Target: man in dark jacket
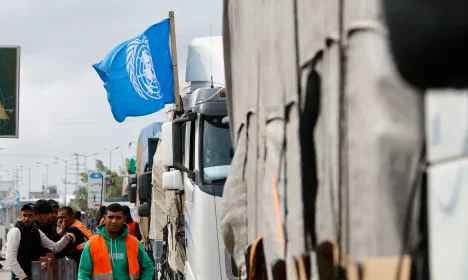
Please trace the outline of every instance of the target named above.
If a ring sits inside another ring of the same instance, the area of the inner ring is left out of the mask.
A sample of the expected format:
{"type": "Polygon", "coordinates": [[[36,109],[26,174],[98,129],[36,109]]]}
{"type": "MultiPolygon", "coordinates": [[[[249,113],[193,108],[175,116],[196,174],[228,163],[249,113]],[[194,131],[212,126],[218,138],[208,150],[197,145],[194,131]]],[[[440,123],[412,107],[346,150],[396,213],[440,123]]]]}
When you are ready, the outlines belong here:
{"type": "Polygon", "coordinates": [[[55,235],[54,231],[53,230],[53,226],[49,223],[50,217],[51,211],[52,213],[52,208],[50,204],[47,200],[41,199],[37,201],[36,201],[35,205],[36,213],[34,224],[35,227],[39,229],[50,239],[55,235]]]}
{"type": "Polygon", "coordinates": [[[70,207],[66,206],[59,209],[58,222],[58,228],[57,232],[60,236],[66,233],[72,233],[76,236],[76,240],[68,245],[66,249],[61,252],[61,253],[56,255],[57,259],[66,256],[67,256],[75,260],[79,268],[81,255],[86,241],[92,236],[92,233],[78,220],[75,217],[73,209],[70,207]]]}
{"type": "Polygon", "coordinates": [[[8,232],[7,239],[7,262],[11,269],[15,279],[24,280],[32,277],[31,272],[31,261],[39,261],[41,248],[46,248],[53,252],[60,252],[67,246],[70,241],[75,240],[75,236],[70,233],[65,234],[65,236],[56,243],[47,238],[47,236],[40,230],[33,226],[33,222],[35,219],[35,205],[31,203],[28,203],[21,208],[21,220],[8,232]]]}
{"type": "Polygon", "coordinates": [[[52,199],[49,199],[48,201],[52,208],[52,211],[49,217],[49,223],[53,225],[54,229],[54,233],[56,231],[56,227],[58,218],[58,214],[59,206],[58,202],[52,199]]]}
{"type": "MultiPolygon", "coordinates": [[[[54,230],[54,226],[49,223],[50,217],[51,211],[52,213],[52,208],[50,204],[47,200],[41,199],[35,202],[35,206],[36,216],[33,226],[44,233],[47,237],[49,239],[53,240],[56,234],[54,230]]],[[[46,256],[47,253],[53,253],[46,248],[41,248],[40,253],[41,256],[46,256]]]]}

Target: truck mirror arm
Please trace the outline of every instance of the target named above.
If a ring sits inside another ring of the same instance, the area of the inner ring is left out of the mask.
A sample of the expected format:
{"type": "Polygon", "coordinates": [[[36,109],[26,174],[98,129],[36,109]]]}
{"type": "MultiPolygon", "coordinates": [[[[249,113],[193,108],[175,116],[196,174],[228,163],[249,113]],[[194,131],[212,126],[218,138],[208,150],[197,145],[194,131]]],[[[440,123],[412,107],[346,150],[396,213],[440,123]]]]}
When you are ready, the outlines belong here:
{"type": "Polygon", "coordinates": [[[190,179],[194,179],[195,177],[195,173],[183,165],[184,164],[179,163],[175,163],[174,165],[174,169],[175,168],[182,171],[187,173],[187,174],[190,179]]]}
{"type": "Polygon", "coordinates": [[[184,123],[189,121],[193,121],[196,120],[197,114],[198,113],[192,112],[191,112],[186,115],[187,116],[182,116],[181,118],[173,120],[172,122],[175,123],[184,123]]]}

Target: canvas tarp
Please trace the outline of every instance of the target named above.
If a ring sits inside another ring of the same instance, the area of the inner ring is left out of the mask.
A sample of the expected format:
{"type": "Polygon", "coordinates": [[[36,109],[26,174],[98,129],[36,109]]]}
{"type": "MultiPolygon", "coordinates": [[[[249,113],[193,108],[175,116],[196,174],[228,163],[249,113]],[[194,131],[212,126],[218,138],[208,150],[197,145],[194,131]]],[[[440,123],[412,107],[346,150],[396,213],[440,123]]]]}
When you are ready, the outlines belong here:
{"type": "MultiPolygon", "coordinates": [[[[166,168],[163,164],[163,157],[162,144],[165,139],[160,139],[156,152],[153,159],[152,178],[152,194],[153,196],[151,210],[150,239],[159,241],[163,241],[163,227],[168,225],[168,260],[170,267],[175,271],[184,272],[185,260],[186,258],[184,244],[179,242],[178,236],[180,232],[184,233],[183,210],[180,198],[175,191],[167,191],[162,189],[162,174],[166,172],[166,168]]],[[[189,95],[187,94],[190,89],[189,85],[184,85],[181,91],[182,103],[185,109],[188,105],[188,101],[189,95]]],[[[167,109],[166,117],[164,123],[170,122],[174,119],[175,105],[169,105],[167,109]]]]}
{"type": "MultiPolygon", "coordinates": [[[[163,241],[162,228],[166,225],[167,221],[166,200],[166,191],[162,189],[162,174],[167,170],[163,164],[162,153],[162,143],[163,139],[160,139],[156,152],[153,158],[152,175],[152,187],[151,220],[150,226],[149,239],[159,241],[163,241]]],[[[174,116],[175,104],[165,106],[167,109],[165,118],[164,123],[172,121],[174,116]]]]}
{"type": "MultiPolygon", "coordinates": [[[[378,0],[356,0],[344,1],[344,37],[339,41],[339,0],[287,1],[270,2],[225,0],[223,31],[230,125],[236,152],[225,188],[222,205],[221,224],[225,243],[245,277],[244,248],[260,236],[264,238],[267,267],[277,258],[287,259],[288,279],[296,279],[291,258],[306,252],[314,252],[310,246],[314,237],[318,243],[342,236],[342,249],[358,262],[373,257],[399,254],[402,249],[404,224],[411,189],[421,174],[418,168],[424,140],[422,94],[401,81],[390,58],[385,27],[383,23],[378,0]],[[346,55],[344,76],[340,75],[340,46],[346,55]],[[282,244],[282,234],[278,224],[278,218],[284,224],[286,249],[282,244]],[[280,214],[275,209],[276,184],[278,191],[280,214]],[[312,228],[312,236],[306,236],[306,225],[312,228]],[[343,96],[340,96],[340,83],[344,83],[343,96]],[[310,184],[304,185],[304,178],[309,178],[310,184]],[[340,206],[339,193],[342,197],[340,206]]],[[[418,191],[411,206],[415,209],[409,219],[409,244],[414,244],[418,234],[418,191]]]]}
{"type": "MultiPolygon", "coordinates": [[[[171,197],[166,197],[166,191],[162,189],[162,174],[166,172],[166,168],[163,164],[162,153],[162,143],[163,139],[160,139],[153,159],[152,174],[152,192],[151,215],[151,220],[149,234],[149,239],[160,241],[163,239],[162,230],[167,223],[167,201],[171,201],[171,197]]],[[[173,121],[176,107],[176,104],[169,104],[165,106],[165,116],[163,124],[173,121]]],[[[180,95],[182,98],[184,108],[186,105],[187,94],[190,89],[190,85],[186,83],[182,83],[180,86],[180,95]]]]}

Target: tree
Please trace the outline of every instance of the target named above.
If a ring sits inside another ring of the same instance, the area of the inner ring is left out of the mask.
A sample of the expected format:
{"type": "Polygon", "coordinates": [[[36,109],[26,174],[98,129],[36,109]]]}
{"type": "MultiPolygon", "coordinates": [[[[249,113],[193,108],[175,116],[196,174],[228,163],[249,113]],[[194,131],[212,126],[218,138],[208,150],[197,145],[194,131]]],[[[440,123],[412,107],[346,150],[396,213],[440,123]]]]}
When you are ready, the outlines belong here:
{"type": "Polygon", "coordinates": [[[83,186],[79,186],[75,192],[74,193],[75,195],[75,199],[76,203],[80,209],[84,211],[88,209],[88,198],[87,200],[88,194],[87,187],[83,186]]]}
{"type": "Polygon", "coordinates": [[[107,168],[101,160],[97,159],[96,158],[95,165],[97,170],[105,174],[106,175],[111,175],[111,171],[107,168]]]}
{"type": "Polygon", "coordinates": [[[88,174],[85,172],[81,172],[80,174],[81,180],[80,178],[81,182],[82,182],[86,184],[87,184],[88,180],[88,174]]]}

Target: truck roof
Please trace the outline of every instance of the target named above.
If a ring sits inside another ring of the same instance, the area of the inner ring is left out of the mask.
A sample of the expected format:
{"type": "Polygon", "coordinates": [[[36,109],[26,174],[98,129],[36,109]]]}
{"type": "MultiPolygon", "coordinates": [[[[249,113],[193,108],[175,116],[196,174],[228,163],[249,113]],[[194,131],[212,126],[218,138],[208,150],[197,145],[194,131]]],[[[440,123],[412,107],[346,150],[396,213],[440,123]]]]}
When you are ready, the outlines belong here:
{"type": "Polygon", "coordinates": [[[207,82],[211,83],[211,75],[216,86],[225,86],[224,58],[223,51],[223,43],[222,36],[215,36],[211,37],[202,37],[194,39],[190,42],[187,55],[186,74],[186,82],[207,82]]]}

